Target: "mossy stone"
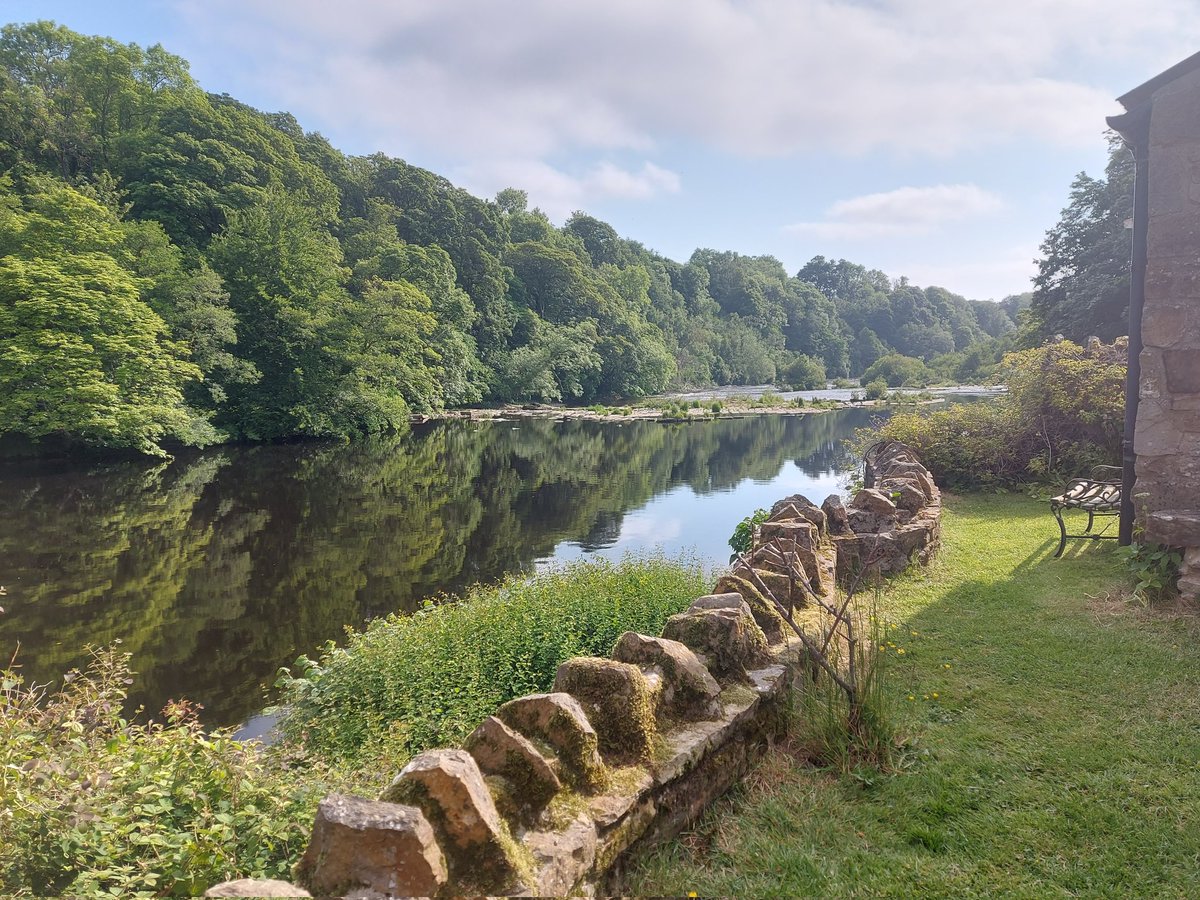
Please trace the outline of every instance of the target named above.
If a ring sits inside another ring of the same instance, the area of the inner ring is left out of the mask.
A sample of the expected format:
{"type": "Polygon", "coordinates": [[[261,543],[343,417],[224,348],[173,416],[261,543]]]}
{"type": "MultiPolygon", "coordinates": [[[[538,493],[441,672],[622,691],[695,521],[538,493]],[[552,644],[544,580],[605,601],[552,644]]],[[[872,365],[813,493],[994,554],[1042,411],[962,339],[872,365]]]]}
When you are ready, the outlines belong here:
{"type": "Polygon", "coordinates": [[[650,759],[657,732],[652,694],[645,677],[636,665],[603,658],[588,657],[570,659],[560,665],[556,673],[555,690],[568,693],[579,701],[598,736],[600,752],[611,762],[622,763],[644,762],[650,759]]]}

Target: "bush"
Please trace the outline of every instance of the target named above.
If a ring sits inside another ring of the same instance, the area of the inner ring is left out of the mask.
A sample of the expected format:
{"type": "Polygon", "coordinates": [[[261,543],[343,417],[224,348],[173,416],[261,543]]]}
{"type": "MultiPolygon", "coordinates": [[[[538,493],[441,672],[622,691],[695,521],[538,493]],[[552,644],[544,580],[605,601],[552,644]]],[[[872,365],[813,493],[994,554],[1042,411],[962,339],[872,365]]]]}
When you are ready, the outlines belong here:
{"type": "Polygon", "coordinates": [[[802,354],[796,354],[794,358],[780,370],[780,379],[794,390],[812,390],[824,388],[826,381],[826,370],[821,360],[802,354]]]}
{"type": "Polygon", "coordinates": [[[888,394],[888,384],[882,379],[877,379],[872,381],[865,386],[864,397],[869,400],[882,400],[887,398],[888,394]]]}
{"type": "Polygon", "coordinates": [[[657,636],[669,615],[682,611],[694,597],[706,593],[708,585],[699,563],[628,557],[620,562],[586,561],[528,578],[511,577],[495,587],[475,588],[460,600],[445,600],[410,617],[390,616],[351,636],[346,648],[327,647],[317,662],[301,656],[292,672],[283,673],[285,711],[279,726],[287,738],[330,760],[341,761],[380,754],[398,765],[422,749],[458,743],[501,703],[524,694],[549,690],[559,663],[574,656],[607,655],[622,632],[631,630],[657,636]]]}
{"type": "Polygon", "coordinates": [[[736,527],[728,542],[733,551],[730,559],[731,563],[740,554],[749,552],[752,546],[754,533],[758,526],[769,518],[769,511],[759,507],[751,515],[744,518],[736,527]]]}
{"type": "Polygon", "coordinates": [[[230,738],[225,730],[206,734],[196,720],[196,707],[180,702],[165,708],[166,723],[130,724],[120,716],[129,677],[127,654],[97,650],[88,671],[71,673],[57,695],[25,685],[14,670],[0,674],[0,893],[46,895],[195,896],[211,885],[238,876],[287,878],[291,863],[306,844],[312,815],[324,787],[310,768],[301,779],[273,753],[230,738]]]}
{"type": "Polygon", "coordinates": [[[927,385],[933,380],[933,374],[920,359],[897,354],[891,354],[880,358],[863,373],[860,383],[865,387],[877,379],[883,379],[888,387],[895,388],[903,386],[911,386],[922,387],[927,385]]]}
{"type": "Polygon", "coordinates": [[[913,446],[939,482],[951,487],[1009,486],[1036,480],[1058,482],[1089,471],[1094,465],[1118,463],[1123,428],[1125,363],[1125,345],[1102,345],[1089,349],[1065,341],[1006,355],[1001,370],[1008,386],[1008,394],[992,401],[955,405],[930,413],[896,413],[874,433],[862,436],[865,444],[882,437],[900,440],[913,446]]]}

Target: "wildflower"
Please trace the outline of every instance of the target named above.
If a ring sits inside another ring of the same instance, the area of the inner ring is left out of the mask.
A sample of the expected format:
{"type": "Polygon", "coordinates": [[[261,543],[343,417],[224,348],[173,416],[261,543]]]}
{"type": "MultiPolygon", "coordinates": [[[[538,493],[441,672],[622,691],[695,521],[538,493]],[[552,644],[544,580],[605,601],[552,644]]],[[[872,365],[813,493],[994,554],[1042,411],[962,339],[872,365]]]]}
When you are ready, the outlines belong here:
{"type": "Polygon", "coordinates": [[[912,636],[918,636],[918,632],[914,630],[910,632],[912,636]]]}
{"type": "Polygon", "coordinates": [[[903,648],[897,648],[896,653],[899,655],[904,655],[905,653],[905,649],[903,648]]]}
{"type": "Polygon", "coordinates": [[[930,695],[926,694],[924,696],[923,694],[923,699],[928,700],[930,699],[930,695]]]}
{"type": "Polygon", "coordinates": [[[908,694],[907,700],[911,702],[915,700],[915,699],[914,695],[910,694],[909,696],[908,694]]]}
{"type": "Polygon", "coordinates": [[[943,663],[943,669],[948,670],[952,668],[951,664],[947,663],[943,663]]]}
{"type": "Polygon", "coordinates": [[[887,648],[886,645],[881,643],[878,648],[882,651],[886,651],[887,648]]]}
{"type": "Polygon", "coordinates": [[[937,699],[940,695],[936,692],[932,692],[931,696],[932,696],[933,699],[937,699]]]}

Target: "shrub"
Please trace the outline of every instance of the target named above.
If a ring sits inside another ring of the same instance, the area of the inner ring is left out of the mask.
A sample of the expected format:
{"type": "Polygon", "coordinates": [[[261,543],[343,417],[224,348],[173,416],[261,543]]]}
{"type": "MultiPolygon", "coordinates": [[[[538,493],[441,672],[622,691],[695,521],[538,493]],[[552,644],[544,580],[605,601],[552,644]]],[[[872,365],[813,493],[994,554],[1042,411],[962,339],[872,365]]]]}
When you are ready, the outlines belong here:
{"type": "Polygon", "coordinates": [[[740,553],[747,553],[751,550],[755,529],[763,522],[767,520],[770,514],[768,510],[760,508],[739,522],[727,543],[734,550],[730,558],[731,563],[740,553]]]}
{"type": "Polygon", "coordinates": [[[61,691],[53,695],[26,685],[14,670],[0,675],[0,893],[44,895],[195,896],[212,884],[238,876],[287,878],[290,864],[306,844],[312,814],[324,786],[311,769],[302,775],[309,788],[271,752],[231,739],[225,730],[206,734],[196,720],[196,707],[179,701],[164,709],[166,723],[130,724],[120,715],[130,677],[127,656],[110,649],[96,652],[88,670],[69,674],[61,691]]]}
{"type": "Polygon", "coordinates": [[[780,370],[780,379],[794,390],[813,390],[823,388],[826,382],[826,373],[824,365],[821,360],[802,354],[796,354],[794,358],[780,370]]]}
{"type": "Polygon", "coordinates": [[[867,400],[882,400],[887,398],[888,394],[888,383],[882,379],[877,379],[872,381],[865,386],[864,395],[867,400]]]}
{"type": "Polygon", "coordinates": [[[350,760],[379,753],[397,765],[419,750],[460,742],[476,725],[508,699],[551,688],[557,666],[572,656],[608,655],[620,634],[628,630],[657,635],[668,617],[682,610],[708,587],[702,567],[696,562],[630,557],[619,562],[585,561],[528,578],[512,577],[493,587],[475,588],[460,600],[445,599],[411,617],[389,616],[352,635],[344,648],[328,646],[316,662],[301,656],[293,670],[282,674],[285,707],[280,727],[286,738],[330,760],[350,760]]]}
{"type": "Polygon", "coordinates": [[[877,379],[883,379],[889,387],[914,386],[921,387],[929,384],[933,378],[933,374],[920,359],[897,354],[890,354],[877,360],[863,373],[860,383],[865,387],[877,379]]]}
{"type": "Polygon", "coordinates": [[[1009,393],[992,401],[955,405],[926,414],[916,412],[895,414],[874,433],[862,437],[865,444],[882,437],[896,439],[912,445],[938,480],[950,487],[1009,486],[1034,480],[1060,482],[1071,476],[1087,473],[1096,464],[1114,464],[1119,460],[1123,423],[1125,352],[1124,345],[1100,345],[1087,350],[1067,341],[1005,355],[1002,370],[1009,393]]]}

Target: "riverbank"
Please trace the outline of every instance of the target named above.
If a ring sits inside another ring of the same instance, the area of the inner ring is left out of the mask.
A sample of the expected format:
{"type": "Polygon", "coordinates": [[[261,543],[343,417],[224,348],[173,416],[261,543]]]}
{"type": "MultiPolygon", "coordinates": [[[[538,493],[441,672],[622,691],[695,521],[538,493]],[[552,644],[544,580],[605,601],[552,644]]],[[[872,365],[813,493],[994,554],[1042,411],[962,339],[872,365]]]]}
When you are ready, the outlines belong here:
{"type": "Polygon", "coordinates": [[[947,497],[942,554],[928,570],[898,579],[880,595],[881,613],[903,621],[886,684],[909,737],[896,773],[815,769],[804,762],[802,733],[780,747],[745,785],[684,839],[644,861],[628,887],[634,895],[769,896],[1192,896],[1199,892],[1200,751],[1194,737],[1200,726],[1200,625],[1194,611],[1144,608],[1127,600],[1128,580],[1112,545],[1076,542],[1059,561],[1051,558],[1058,541],[1045,505],[1020,495],[947,497]]]}

